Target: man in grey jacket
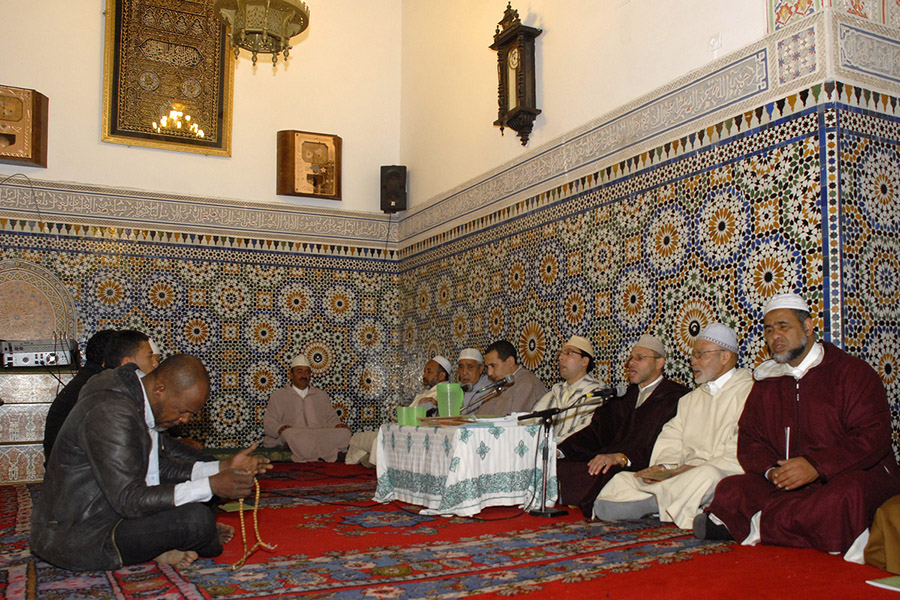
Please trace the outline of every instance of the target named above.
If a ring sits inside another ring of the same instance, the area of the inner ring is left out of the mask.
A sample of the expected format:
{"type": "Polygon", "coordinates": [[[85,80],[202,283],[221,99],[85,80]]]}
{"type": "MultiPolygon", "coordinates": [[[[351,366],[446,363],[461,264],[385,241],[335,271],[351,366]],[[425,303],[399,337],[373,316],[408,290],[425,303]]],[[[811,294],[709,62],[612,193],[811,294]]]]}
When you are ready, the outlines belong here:
{"type": "Polygon", "coordinates": [[[96,374],[82,389],[79,401],[61,428],[32,517],[31,548],[36,555],[54,565],[71,570],[110,570],[151,560],[184,567],[200,556],[209,557],[221,554],[222,544],[213,511],[204,503],[214,496],[233,499],[249,496],[254,476],[271,468],[267,460],[249,456],[255,445],[222,462],[200,462],[182,445],[172,446],[159,432],[180,423],[185,423],[202,408],[209,391],[209,376],[201,361],[189,355],[174,355],[140,380],[133,364],[96,374]]]}

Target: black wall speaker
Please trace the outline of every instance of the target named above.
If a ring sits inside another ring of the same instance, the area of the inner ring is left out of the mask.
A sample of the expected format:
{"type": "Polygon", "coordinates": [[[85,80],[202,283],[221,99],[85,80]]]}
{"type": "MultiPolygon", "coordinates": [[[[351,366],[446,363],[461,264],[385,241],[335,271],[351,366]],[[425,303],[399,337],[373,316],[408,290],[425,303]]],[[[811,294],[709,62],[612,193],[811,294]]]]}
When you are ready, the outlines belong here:
{"type": "Polygon", "coordinates": [[[385,213],[395,213],[407,209],[407,193],[406,189],[407,181],[407,166],[397,165],[381,166],[381,210],[385,213]]]}

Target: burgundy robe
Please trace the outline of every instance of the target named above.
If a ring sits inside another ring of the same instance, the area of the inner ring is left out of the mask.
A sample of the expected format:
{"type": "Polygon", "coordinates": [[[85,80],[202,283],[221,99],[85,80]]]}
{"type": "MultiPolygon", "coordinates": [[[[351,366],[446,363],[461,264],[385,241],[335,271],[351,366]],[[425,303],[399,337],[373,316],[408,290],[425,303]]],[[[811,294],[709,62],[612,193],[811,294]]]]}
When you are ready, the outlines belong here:
{"type": "Polygon", "coordinates": [[[617,466],[609,469],[607,473],[591,476],[588,471],[588,462],[599,454],[624,453],[632,463],[626,470],[636,471],[647,467],[656,439],[665,423],[676,415],[679,399],[690,391],[688,387],[664,378],[640,407],[634,408],[640,391],[637,385],[631,385],[624,396],[613,399],[596,409],[589,424],[560,443],[558,447],[564,453],[564,458],[557,461],[557,474],[560,490],[560,504],[578,505],[587,519],[591,517],[594,501],[602,488],[611,477],[623,469],[617,466]]]}
{"type": "Polygon", "coordinates": [[[809,547],[830,552],[846,552],[855,540],[871,523],[877,508],[890,497],[900,493],[900,472],[891,447],[891,422],[885,388],[875,371],[863,361],[826,342],[823,360],[796,382],[790,375],[756,381],[747,400],[739,425],[738,458],[746,474],[728,477],[719,483],[709,511],[722,520],[736,540],[743,541],[750,533],[750,519],[761,510],[760,531],[762,543],[796,547],[809,547]],[[819,473],[818,480],[792,491],[781,491],[765,477],[766,471],[785,458],[785,429],[790,426],[790,457],[805,457],[819,473]]]}

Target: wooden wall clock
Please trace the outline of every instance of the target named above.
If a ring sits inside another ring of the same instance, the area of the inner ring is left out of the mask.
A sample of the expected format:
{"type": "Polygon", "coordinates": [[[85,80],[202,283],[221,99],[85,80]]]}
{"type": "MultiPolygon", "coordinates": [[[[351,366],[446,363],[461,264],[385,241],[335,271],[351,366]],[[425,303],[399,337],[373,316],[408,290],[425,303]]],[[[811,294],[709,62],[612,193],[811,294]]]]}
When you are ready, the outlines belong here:
{"type": "Polygon", "coordinates": [[[535,118],[542,112],[536,107],[535,38],[541,34],[542,30],[522,25],[517,12],[509,3],[502,18],[495,31],[494,42],[490,47],[498,53],[498,118],[493,124],[500,127],[501,135],[507,126],[517,132],[523,146],[527,144],[535,118]]]}

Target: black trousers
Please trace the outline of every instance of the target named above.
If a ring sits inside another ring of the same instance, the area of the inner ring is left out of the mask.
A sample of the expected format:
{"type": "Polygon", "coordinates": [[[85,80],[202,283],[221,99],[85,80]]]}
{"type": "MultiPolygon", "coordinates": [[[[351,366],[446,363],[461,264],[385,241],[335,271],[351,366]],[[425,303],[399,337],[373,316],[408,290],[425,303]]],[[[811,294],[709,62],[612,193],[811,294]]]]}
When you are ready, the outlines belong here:
{"type": "Polygon", "coordinates": [[[217,532],[215,514],[212,508],[202,503],[190,503],[138,519],[123,519],[116,526],[112,534],[112,540],[119,552],[123,565],[135,564],[149,561],[169,550],[195,551],[201,557],[214,557],[222,553],[222,547],[217,532]]]}

